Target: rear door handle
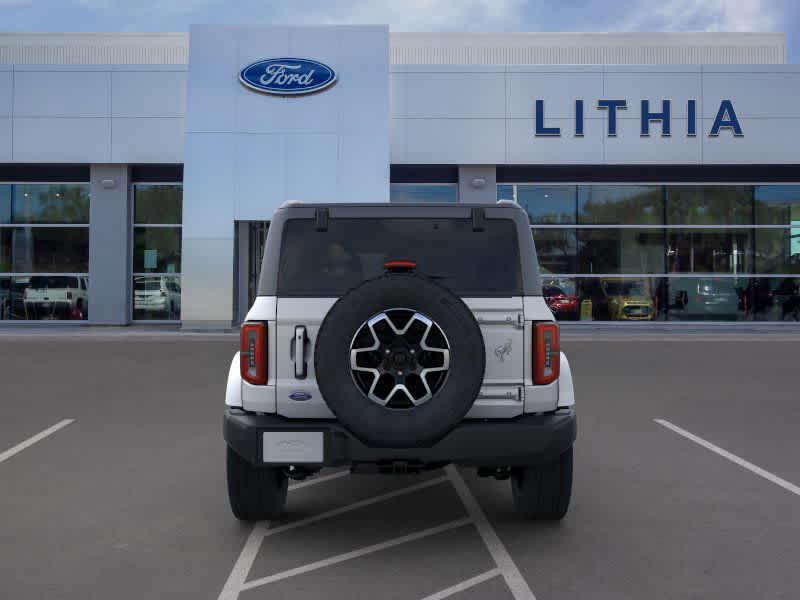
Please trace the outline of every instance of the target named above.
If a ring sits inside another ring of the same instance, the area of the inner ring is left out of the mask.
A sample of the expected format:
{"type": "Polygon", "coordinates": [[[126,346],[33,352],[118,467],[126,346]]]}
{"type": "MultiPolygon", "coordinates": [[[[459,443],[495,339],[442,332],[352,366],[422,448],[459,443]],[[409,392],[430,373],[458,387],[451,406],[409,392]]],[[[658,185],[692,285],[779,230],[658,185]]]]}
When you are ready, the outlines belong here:
{"type": "Polygon", "coordinates": [[[295,363],[294,368],[295,374],[295,378],[300,379],[304,379],[307,374],[307,365],[305,359],[305,346],[307,338],[306,333],[306,328],[303,326],[295,326],[294,346],[294,353],[295,363]]]}

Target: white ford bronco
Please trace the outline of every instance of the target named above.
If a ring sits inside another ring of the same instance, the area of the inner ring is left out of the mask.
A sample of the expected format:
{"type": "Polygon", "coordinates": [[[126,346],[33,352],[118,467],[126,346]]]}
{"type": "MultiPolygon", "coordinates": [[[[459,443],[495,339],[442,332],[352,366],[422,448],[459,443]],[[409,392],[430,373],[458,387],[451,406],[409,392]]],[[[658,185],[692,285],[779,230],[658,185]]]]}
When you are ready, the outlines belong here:
{"type": "Polygon", "coordinates": [[[392,204],[287,204],[277,210],[268,232],[258,295],[241,328],[241,346],[229,369],[224,420],[229,500],[235,517],[246,521],[279,518],[286,503],[288,479],[302,479],[326,467],[348,466],[353,472],[406,473],[455,465],[477,468],[479,475],[511,480],[515,507],[526,518],[555,520],[564,517],[570,501],[576,421],[572,377],[566,356],[559,350],[559,328],[542,295],[536,255],[526,213],[515,204],[501,202],[496,205],[392,204]]]}

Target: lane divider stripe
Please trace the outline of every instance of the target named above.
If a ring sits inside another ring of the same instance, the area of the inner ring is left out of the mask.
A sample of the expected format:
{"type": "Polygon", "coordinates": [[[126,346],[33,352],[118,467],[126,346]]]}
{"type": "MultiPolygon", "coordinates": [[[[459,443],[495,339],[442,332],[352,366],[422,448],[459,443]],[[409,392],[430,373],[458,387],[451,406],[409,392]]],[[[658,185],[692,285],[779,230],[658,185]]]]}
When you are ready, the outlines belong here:
{"type": "Polygon", "coordinates": [[[306,487],[336,479],[350,475],[350,470],[344,470],[327,475],[321,476],[313,476],[312,478],[289,485],[289,491],[306,487]]]}
{"type": "Polygon", "coordinates": [[[501,575],[499,569],[495,568],[478,575],[435,593],[425,597],[421,600],[442,600],[456,594],[471,588],[493,578],[501,575]]]}
{"type": "Polygon", "coordinates": [[[248,590],[291,577],[337,564],[349,560],[387,549],[468,525],[472,523],[472,519],[464,518],[419,531],[328,558],[245,583],[241,589],[248,590]]]}
{"type": "MultiPolygon", "coordinates": [[[[389,499],[414,492],[447,482],[449,477],[441,476],[416,484],[398,489],[313,516],[270,529],[270,522],[266,521],[259,522],[254,525],[217,600],[236,600],[245,582],[255,560],[263,540],[268,536],[342,514],[389,499]]],[[[310,485],[324,482],[324,477],[304,482],[310,485]]]]}
{"type": "Polygon", "coordinates": [[[13,447],[1,453],[0,454],[0,464],[17,454],[23,450],[44,439],[63,428],[69,425],[75,421],[74,419],[65,419],[27,439],[13,447]]]}
{"type": "Polygon", "coordinates": [[[796,495],[800,496],[800,487],[724,449],[693,434],[670,422],[663,419],[653,419],[656,423],[715,453],[732,462],[771,482],[796,495]]]}
{"type": "Polygon", "coordinates": [[[482,509],[473,495],[455,466],[451,465],[447,466],[445,470],[468,513],[474,522],[479,533],[496,564],[515,600],[535,600],[535,596],[494,529],[491,525],[482,509]]]}

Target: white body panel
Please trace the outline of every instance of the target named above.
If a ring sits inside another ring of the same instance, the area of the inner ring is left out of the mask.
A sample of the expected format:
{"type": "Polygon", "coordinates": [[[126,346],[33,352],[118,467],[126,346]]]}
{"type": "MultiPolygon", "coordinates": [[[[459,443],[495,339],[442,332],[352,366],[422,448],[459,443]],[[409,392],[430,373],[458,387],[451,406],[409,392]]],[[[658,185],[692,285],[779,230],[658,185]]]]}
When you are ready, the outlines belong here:
{"type": "Polygon", "coordinates": [[[232,360],[229,370],[226,388],[225,401],[227,407],[242,407],[242,382],[240,372],[240,353],[236,352],[232,360]]]}
{"type": "MultiPolygon", "coordinates": [[[[534,386],[532,378],[532,321],[553,321],[553,316],[542,297],[513,297],[509,298],[463,298],[473,312],[482,330],[487,356],[483,384],[475,403],[465,418],[511,418],[524,413],[546,412],[574,404],[574,392],[569,364],[565,355],[561,353],[561,373],[558,381],[546,386],[534,386]]],[[[316,382],[314,370],[314,349],[320,325],[337,298],[290,298],[258,297],[245,320],[268,322],[269,371],[267,385],[254,386],[241,381],[237,354],[231,367],[225,404],[256,412],[276,413],[289,418],[335,418],[322,397],[316,382]],[[295,336],[297,327],[305,327],[305,339],[303,357],[306,364],[305,377],[297,377],[295,367],[295,336]],[[299,391],[308,397],[304,400],[291,399],[299,391]]]]}
{"type": "Polygon", "coordinates": [[[481,328],[486,354],[483,384],[475,403],[466,418],[509,418],[522,414],[524,405],[525,350],[523,310],[523,297],[511,297],[509,298],[463,298],[464,302],[472,311],[481,328]]]}
{"type": "Polygon", "coordinates": [[[317,386],[314,368],[314,349],[320,325],[337,298],[278,298],[276,327],[277,335],[276,349],[277,353],[276,378],[277,406],[278,414],[293,418],[335,418],[325,402],[317,386]],[[303,358],[306,364],[306,376],[302,379],[295,376],[295,367],[294,346],[295,330],[298,326],[305,327],[307,340],[303,358]],[[304,392],[311,395],[309,399],[300,401],[293,400],[288,396],[295,392],[304,392]]]}

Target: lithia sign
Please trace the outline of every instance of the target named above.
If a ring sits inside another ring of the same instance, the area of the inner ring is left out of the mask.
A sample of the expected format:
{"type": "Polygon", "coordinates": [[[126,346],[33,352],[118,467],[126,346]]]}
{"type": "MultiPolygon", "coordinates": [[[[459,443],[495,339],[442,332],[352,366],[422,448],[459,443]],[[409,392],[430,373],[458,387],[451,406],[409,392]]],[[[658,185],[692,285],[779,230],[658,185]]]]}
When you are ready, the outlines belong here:
{"type": "MultiPolygon", "coordinates": [[[[641,100],[640,119],[640,137],[649,137],[652,123],[660,123],[661,137],[670,137],[672,132],[671,125],[671,100],[664,99],[661,105],[661,111],[657,112],[651,111],[649,100],[641,100]]],[[[718,137],[721,131],[730,131],[736,138],[744,135],[731,100],[725,99],[720,102],[716,116],[708,133],[709,137],[718,137]]],[[[595,109],[607,112],[607,137],[617,137],[617,112],[629,108],[625,99],[617,100],[599,99],[595,109]]],[[[535,137],[561,137],[561,127],[546,126],[544,100],[538,98],[535,102],[535,137]]],[[[686,105],[687,122],[685,136],[690,137],[697,136],[697,100],[689,99],[686,105]]],[[[584,137],[584,101],[578,98],[575,102],[574,137],[584,137]]]]}

